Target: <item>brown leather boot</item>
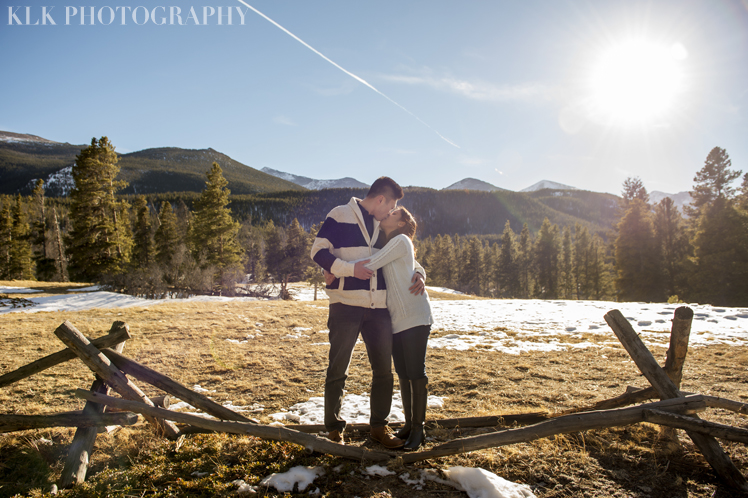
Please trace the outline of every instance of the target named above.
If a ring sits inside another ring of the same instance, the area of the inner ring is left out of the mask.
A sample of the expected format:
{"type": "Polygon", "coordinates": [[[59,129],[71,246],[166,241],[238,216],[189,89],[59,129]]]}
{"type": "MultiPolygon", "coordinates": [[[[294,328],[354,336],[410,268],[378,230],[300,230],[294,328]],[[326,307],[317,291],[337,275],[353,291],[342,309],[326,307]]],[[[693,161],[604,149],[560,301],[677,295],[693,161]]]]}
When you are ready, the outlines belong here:
{"type": "Polygon", "coordinates": [[[328,434],[327,438],[332,441],[337,443],[343,445],[345,444],[343,432],[337,430],[333,430],[328,433],[328,434]]]}
{"type": "Polygon", "coordinates": [[[372,427],[370,434],[372,439],[378,442],[384,446],[388,449],[396,449],[402,447],[404,443],[404,441],[400,439],[389,434],[386,429],[386,426],[381,426],[379,427],[372,427]]]}

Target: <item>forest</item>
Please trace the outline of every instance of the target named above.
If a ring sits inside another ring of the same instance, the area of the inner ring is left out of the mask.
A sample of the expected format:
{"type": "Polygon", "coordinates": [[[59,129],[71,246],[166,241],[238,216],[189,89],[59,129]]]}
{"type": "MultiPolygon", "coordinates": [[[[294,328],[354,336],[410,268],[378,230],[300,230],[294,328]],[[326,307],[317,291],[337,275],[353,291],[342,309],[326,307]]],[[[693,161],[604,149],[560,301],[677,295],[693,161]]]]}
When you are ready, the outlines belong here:
{"type": "MultiPolygon", "coordinates": [[[[622,186],[621,197],[596,195],[570,197],[537,195],[538,200],[517,192],[439,191],[409,187],[401,204],[413,212],[420,226],[415,243],[417,258],[427,272],[427,283],[485,297],[664,302],[697,302],[723,306],[748,306],[748,175],[733,169],[726,150],[714,147],[693,180],[692,201],[682,214],[669,197],[653,205],[640,178],[628,178],[622,186]]],[[[280,287],[280,296],[290,298],[287,283],[304,280],[321,285],[320,269],[309,259],[309,248],[328,210],[354,196],[365,196],[365,190],[349,189],[230,195],[230,185],[217,161],[207,171],[202,193],[179,192],[144,195],[124,194],[128,183],[119,176],[118,156],[108,138],[95,139],[77,155],[72,171],[75,186],[68,197],[46,197],[43,180],[38,180],[31,195],[0,196],[0,279],[95,282],[117,291],[145,297],[180,296],[199,294],[266,294],[271,286],[280,287]]]]}

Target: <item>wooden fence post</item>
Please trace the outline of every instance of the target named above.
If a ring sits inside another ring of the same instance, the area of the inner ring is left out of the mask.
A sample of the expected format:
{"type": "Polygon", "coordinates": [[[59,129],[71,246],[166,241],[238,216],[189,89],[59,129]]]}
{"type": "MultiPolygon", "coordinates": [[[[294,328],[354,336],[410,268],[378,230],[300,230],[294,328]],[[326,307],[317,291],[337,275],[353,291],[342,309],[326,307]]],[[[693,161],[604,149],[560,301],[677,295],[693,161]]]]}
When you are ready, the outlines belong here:
{"type": "MultiPolygon", "coordinates": [[[[109,359],[89,342],[70,322],[66,321],[55,330],[54,334],[79,356],[86,365],[113,389],[125,398],[139,401],[153,407],[151,400],[118,369],[112,365],[109,359]]],[[[176,439],[179,433],[178,429],[172,422],[165,420],[161,421],[149,416],[145,418],[170,439],[176,439]]]]}
{"type": "MultiPolygon", "coordinates": [[[[673,382],[659,365],[630,324],[619,310],[612,310],[603,317],[616,335],[635,363],[663,399],[679,398],[683,396],[673,382]]],[[[689,436],[715,471],[726,483],[735,488],[748,492],[748,482],[714,438],[703,434],[687,431],[689,436]]]]}
{"type": "MultiPolygon", "coordinates": [[[[69,448],[68,453],[60,479],[60,488],[64,489],[74,485],[84,483],[88,466],[99,428],[90,428],[88,429],[78,429],[69,448]]],[[[91,387],[91,391],[107,395],[111,390],[98,375],[91,387]]],[[[103,413],[106,406],[87,401],[84,407],[84,413],[103,413]]],[[[127,330],[129,335],[129,327],[125,322],[115,321],[112,326],[112,331],[116,328],[123,328],[127,330]]],[[[125,341],[116,344],[115,349],[121,352],[124,347],[125,341]]]]}

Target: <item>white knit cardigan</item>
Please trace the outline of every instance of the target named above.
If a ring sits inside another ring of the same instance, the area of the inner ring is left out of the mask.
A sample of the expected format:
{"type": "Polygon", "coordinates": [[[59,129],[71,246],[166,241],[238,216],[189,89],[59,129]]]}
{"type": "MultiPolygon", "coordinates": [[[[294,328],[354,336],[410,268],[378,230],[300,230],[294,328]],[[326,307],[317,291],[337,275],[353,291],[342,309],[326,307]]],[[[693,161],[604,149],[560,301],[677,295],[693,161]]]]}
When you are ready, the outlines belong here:
{"type": "Polygon", "coordinates": [[[416,326],[434,324],[427,292],[421,295],[413,295],[409,290],[412,284],[411,280],[416,268],[420,268],[415,259],[413,242],[407,235],[399,234],[389,241],[380,251],[375,254],[365,266],[373,271],[382,268],[387,286],[386,304],[392,318],[393,333],[398,333],[416,326]]]}

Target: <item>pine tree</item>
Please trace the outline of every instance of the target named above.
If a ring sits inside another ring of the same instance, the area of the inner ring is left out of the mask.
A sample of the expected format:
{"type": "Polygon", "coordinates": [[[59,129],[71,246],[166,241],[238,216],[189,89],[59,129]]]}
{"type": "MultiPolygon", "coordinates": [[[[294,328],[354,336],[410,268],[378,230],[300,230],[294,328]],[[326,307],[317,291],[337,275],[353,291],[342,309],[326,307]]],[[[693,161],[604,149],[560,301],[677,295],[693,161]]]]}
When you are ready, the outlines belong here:
{"type": "Polygon", "coordinates": [[[748,306],[748,213],[735,209],[734,205],[725,197],[716,197],[711,204],[702,208],[702,213],[699,219],[693,243],[697,265],[690,281],[695,300],[721,306],[748,306]]]}
{"type": "Polygon", "coordinates": [[[515,246],[515,235],[511,227],[508,219],[505,224],[501,240],[501,245],[497,263],[498,282],[500,291],[499,297],[516,297],[519,291],[519,266],[517,261],[518,257],[517,250],[515,246]]]}
{"type": "Polygon", "coordinates": [[[590,297],[600,300],[609,298],[610,276],[611,271],[610,266],[606,262],[606,246],[603,240],[599,236],[595,235],[592,239],[589,248],[589,264],[587,272],[589,283],[589,287],[590,297]]]}
{"type": "Polygon", "coordinates": [[[739,208],[743,210],[748,212],[748,173],[744,173],[743,179],[738,197],[738,204],[739,208]]]}
{"type": "Polygon", "coordinates": [[[206,188],[195,202],[194,214],[188,235],[193,255],[196,261],[201,261],[203,268],[212,267],[214,272],[213,289],[220,294],[233,294],[236,281],[240,278],[239,274],[242,268],[241,262],[243,252],[238,243],[238,235],[240,224],[233,219],[228,205],[230,192],[227,188],[228,182],[222,175],[222,170],[218,164],[214,162],[211,169],[207,174],[206,188]]]}
{"type": "Polygon", "coordinates": [[[517,248],[518,252],[517,257],[517,264],[519,291],[519,296],[525,299],[529,298],[533,290],[532,268],[533,262],[533,240],[527,223],[524,223],[522,231],[520,232],[519,241],[517,248]]]}
{"type": "Polygon", "coordinates": [[[0,211],[0,279],[6,280],[10,279],[11,269],[11,248],[13,240],[13,218],[10,207],[10,202],[6,199],[0,211]]]}
{"type": "Polygon", "coordinates": [[[284,270],[281,280],[281,297],[284,299],[290,299],[290,295],[288,291],[288,284],[292,281],[298,281],[303,279],[311,262],[308,236],[295,217],[291,224],[286,231],[286,242],[284,250],[284,262],[282,266],[284,270]]]}
{"type": "Polygon", "coordinates": [[[636,177],[630,177],[625,180],[623,184],[622,197],[623,205],[622,207],[624,211],[628,208],[628,204],[634,199],[638,199],[647,204],[649,203],[649,195],[640,178],[636,177]]]}
{"type": "Polygon", "coordinates": [[[462,267],[460,271],[461,289],[464,292],[476,295],[482,295],[483,286],[485,275],[483,245],[476,235],[472,235],[466,242],[462,252],[462,267]]]}
{"type": "Polygon", "coordinates": [[[137,268],[147,268],[155,262],[155,258],[156,252],[154,243],[149,209],[147,199],[143,196],[137,196],[134,206],[136,220],[133,232],[133,241],[134,243],[131,263],[137,268]]]}
{"type": "Polygon", "coordinates": [[[122,203],[118,203],[115,198],[115,193],[127,184],[115,180],[119,172],[118,160],[114,147],[105,136],[99,140],[92,139],[90,146],[82,150],[76,158],[72,171],[75,186],[71,192],[70,216],[72,225],[68,240],[70,263],[68,269],[72,278],[80,280],[96,280],[104,275],[121,273],[127,262],[128,234],[123,228],[123,220],[122,203]]]}
{"type": "Polygon", "coordinates": [[[573,252],[573,247],[570,229],[567,225],[562,232],[561,253],[559,273],[559,291],[561,299],[574,299],[574,291],[573,252]]]}
{"type": "MultiPolygon", "coordinates": [[[[325,282],[324,275],[320,268],[311,258],[308,250],[306,256],[307,260],[307,264],[305,272],[306,281],[314,287],[314,300],[317,301],[318,292],[318,288],[324,285],[325,282]]],[[[321,227],[321,224],[317,224],[312,226],[308,235],[308,240],[307,242],[309,248],[315,239],[321,227]]]]}
{"type": "Polygon", "coordinates": [[[687,292],[688,258],[691,248],[684,222],[677,207],[671,198],[665,197],[661,202],[655,205],[654,223],[656,240],[657,245],[662,254],[662,258],[665,287],[665,293],[667,297],[676,296],[684,297],[687,292]]]}
{"type": "Polygon", "coordinates": [[[534,251],[534,267],[536,272],[537,286],[536,295],[542,299],[556,299],[558,295],[559,259],[560,250],[558,240],[558,225],[551,225],[549,218],[545,218],[538,233],[534,251]]]}
{"type": "Polygon", "coordinates": [[[172,208],[171,204],[167,201],[162,204],[159,216],[159,225],[154,235],[155,254],[155,258],[158,263],[164,267],[169,267],[171,266],[179,244],[181,243],[180,238],[177,218],[172,208]]]}
{"type": "Polygon", "coordinates": [[[577,223],[575,227],[574,247],[573,251],[574,261],[573,266],[575,289],[577,299],[589,299],[592,294],[592,286],[591,271],[593,263],[594,252],[590,235],[587,227],[577,223]]]}
{"type": "Polygon", "coordinates": [[[639,198],[632,200],[626,213],[618,225],[618,236],[615,243],[615,255],[617,274],[617,287],[621,301],[643,301],[650,302],[664,300],[660,261],[660,252],[655,239],[654,228],[649,207],[639,198]]]}
{"type": "Polygon", "coordinates": [[[267,273],[272,276],[274,283],[282,284],[283,276],[287,270],[284,267],[286,262],[285,257],[285,230],[281,227],[276,226],[271,219],[266,225],[264,231],[264,240],[265,250],[264,257],[267,273]]]}
{"type": "Polygon", "coordinates": [[[54,278],[56,271],[55,260],[50,257],[49,251],[47,245],[47,218],[44,185],[43,180],[38,179],[32,192],[32,203],[33,203],[30,241],[32,245],[33,254],[36,270],[36,277],[41,280],[50,280],[54,278]]]}
{"type": "Polygon", "coordinates": [[[9,276],[12,279],[25,280],[34,280],[34,265],[30,240],[30,229],[27,216],[22,201],[20,194],[16,194],[15,203],[12,209],[12,222],[10,254],[9,276]]]}
{"type": "Polygon", "coordinates": [[[705,207],[711,206],[717,198],[724,198],[730,200],[735,196],[735,189],[730,185],[735,179],[739,178],[742,172],[731,170],[731,161],[726,151],[718,146],[711,150],[706,159],[704,167],[698,172],[694,178],[695,185],[691,193],[692,202],[688,212],[691,217],[697,217],[705,207]]]}

